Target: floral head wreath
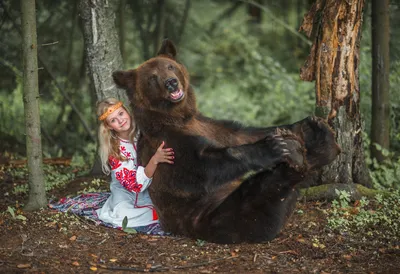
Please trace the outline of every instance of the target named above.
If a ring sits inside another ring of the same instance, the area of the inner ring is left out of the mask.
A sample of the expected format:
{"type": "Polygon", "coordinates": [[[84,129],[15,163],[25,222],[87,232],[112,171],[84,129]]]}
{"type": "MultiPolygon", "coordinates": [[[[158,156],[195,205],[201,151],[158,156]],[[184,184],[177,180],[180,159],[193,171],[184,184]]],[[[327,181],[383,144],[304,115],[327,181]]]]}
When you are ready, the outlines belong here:
{"type": "Polygon", "coordinates": [[[115,104],[107,108],[105,112],[100,116],[99,117],[98,119],[101,121],[105,120],[108,116],[123,105],[124,104],[120,101],[115,104]]]}

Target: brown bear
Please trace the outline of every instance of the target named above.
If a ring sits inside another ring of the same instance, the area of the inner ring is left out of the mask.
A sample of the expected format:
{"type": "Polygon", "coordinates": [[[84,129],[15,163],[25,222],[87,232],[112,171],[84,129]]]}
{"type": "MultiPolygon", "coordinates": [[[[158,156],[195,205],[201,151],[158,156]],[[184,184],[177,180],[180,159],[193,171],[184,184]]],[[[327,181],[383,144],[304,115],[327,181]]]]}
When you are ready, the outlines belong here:
{"type": "Polygon", "coordinates": [[[310,117],[290,125],[264,128],[246,127],[236,122],[212,119],[204,116],[197,110],[195,97],[186,68],[176,60],[176,48],[170,40],[165,40],[156,57],[148,60],[135,69],[113,72],[114,83],[126,90],[131,99],[134,118],[141,133],[138,143],[138,159],[140,164],[145,166],[161,142],[166,141],[166,147],[174,148],[175,155],[175,165],[159,165],[150,187],[150,195],[156,208],[163,229],[176,235],[185,235],[189,237],[219,243],[261,242],[271,240],[279,233],[295,206],[297,195],[294,187],[304,180],[312,171],[332,162],[340,151],[332,131],[324,121],[318,118],[310,117]]]}

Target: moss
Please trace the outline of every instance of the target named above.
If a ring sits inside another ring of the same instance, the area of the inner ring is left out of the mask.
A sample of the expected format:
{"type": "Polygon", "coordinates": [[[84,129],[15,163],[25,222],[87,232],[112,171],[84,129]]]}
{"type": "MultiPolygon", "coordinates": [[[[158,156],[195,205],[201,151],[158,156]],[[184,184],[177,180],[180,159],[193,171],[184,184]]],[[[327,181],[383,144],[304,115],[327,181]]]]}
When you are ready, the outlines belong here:
{"type": "Polygon", "coordinates": [[[302,198],[309,200],[319,200],[323,199],[328,200],[333,200],[337,198],[336,190],[344,190],[350,193],[350,199],[354,201],[359,199],[364,196],[370,198],[374,197],[379,194],[386,196],[390,193],[386,191],[371,189],[361,185],[357,184],[326,184],[307,188],[300,189],[300,193],[302,198]]]}

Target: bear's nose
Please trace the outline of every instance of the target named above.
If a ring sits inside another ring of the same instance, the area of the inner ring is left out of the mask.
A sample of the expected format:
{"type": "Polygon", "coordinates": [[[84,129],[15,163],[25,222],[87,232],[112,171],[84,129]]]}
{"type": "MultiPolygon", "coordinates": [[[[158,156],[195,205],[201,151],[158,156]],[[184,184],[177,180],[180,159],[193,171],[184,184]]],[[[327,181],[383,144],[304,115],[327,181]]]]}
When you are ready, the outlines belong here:
{"type": "Polygon", "coordinates": [[[175,78],[168,78],[165,82],[165,86],[169,92],[173,92],[177,89],[178,85],[178,80],[175,78]]]}

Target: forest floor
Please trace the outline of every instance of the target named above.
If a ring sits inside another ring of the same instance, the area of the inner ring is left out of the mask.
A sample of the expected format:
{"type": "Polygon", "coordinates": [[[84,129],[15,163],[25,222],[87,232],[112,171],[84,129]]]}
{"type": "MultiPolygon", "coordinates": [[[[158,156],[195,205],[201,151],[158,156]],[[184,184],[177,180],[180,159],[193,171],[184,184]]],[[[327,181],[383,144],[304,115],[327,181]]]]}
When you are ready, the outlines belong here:
{"type": "MultiPolygon", "coordinates": [[[[0,273],[129,273],[134,272],[233,273],[400,273],[400,239],[395,239],[392,243],[370,240],[366,241],[362,230],[356,236],[332,231],[326,228],[327,218],[323,211],[331,205],[327,202],[311,202],[299,201],[296,210],[286,226],[277,238],[268,243],[222,245],[183,237],[159,236],[150,236],[138,234],[128,234],[119,230],[97,225],[88,220],[71,214],[57,212],[46,208],[35,212],[22,211],[22,203],[28,198],[23,194],[14,194],[17,186],[26,183],[26,175],[22,176],[17,172],[10,172],[10,168],[3,165],[0,171],[0,273]]],[[[61,187],[49,191],[48,196],[58,198],[75,195],[88,188],[93,177],[78,177],[69,181],[61,187]]],[[[107,184],[105,180],[100,187],[97,180],[96,187],[102,188],[107,189],[107,184]]]]}

